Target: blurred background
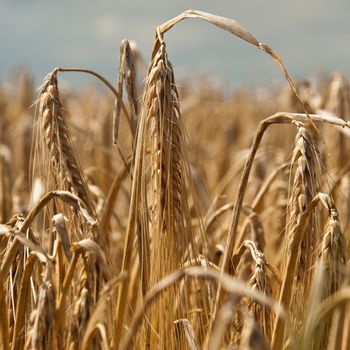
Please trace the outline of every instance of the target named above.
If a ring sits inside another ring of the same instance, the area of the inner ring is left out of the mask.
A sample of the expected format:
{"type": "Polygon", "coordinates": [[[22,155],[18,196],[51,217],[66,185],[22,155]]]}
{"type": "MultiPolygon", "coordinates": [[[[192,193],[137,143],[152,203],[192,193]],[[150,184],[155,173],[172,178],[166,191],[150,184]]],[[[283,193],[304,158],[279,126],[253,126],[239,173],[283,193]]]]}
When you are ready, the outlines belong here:
{"type": "MultiPolygon", "coordinates": [[[[135,40],[144,57],[148,60],[156,26],[174,17],[186,9],[193,8],[235,19],[256,37],[259,41],[267,43],[279,54],[294,78],[304,78],[308,79],[335,71],[340,71],[346,74],[350,71],[350,0],[320,0],[296,1],[278,0],[220,1],[201,0],[173,1],[166,2],[158,0],[140,1],[90,0],[58,1],[36,0],[0,0],[0,41],[1,45],[0,66],[0,82],[3,83],[11,78],[15,67],[24,65],[31,71],[37,87],[46,74],[57,66],[91,68],[103,74],[112,82],[116,82],[117,70],[117,63],[120,41],[125,38],[135,40]]],[[[279,70],[271,59],[257,49],[221,30],[198,20],[188,20],[175,27],[166,37],[170,59],[175,67],[178,78],[183,76],[200,77],[204,75],[217,79],[224,88],[232,88],[239,86],[257,87],[283,80],[279,70]]],[[[88,78],[81,75],[64,76],[74,87],[86,83],[88,78]]]]}

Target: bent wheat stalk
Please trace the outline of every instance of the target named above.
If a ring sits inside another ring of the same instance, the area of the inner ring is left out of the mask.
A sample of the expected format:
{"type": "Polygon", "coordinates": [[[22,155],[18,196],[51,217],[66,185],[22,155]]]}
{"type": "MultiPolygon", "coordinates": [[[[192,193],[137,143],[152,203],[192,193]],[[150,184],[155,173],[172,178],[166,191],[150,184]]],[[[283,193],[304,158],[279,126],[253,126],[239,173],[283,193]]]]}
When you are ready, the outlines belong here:
{"type": "MultiPolygon", "coordinates": [[[[269,297],[262,293],[249,287],[245,284],[230,276],[210,268],[191,267],[183,269],[180,269],[165,277],[151,288],[145,297],[143,305],[140,308],[136,313],[132,322],[121,349],[123,350],[127,350],[131,349],[132,340],[140,326],[146,310],[150,307],[156,298],[168,288],[182,279],[187,276],[192,277],[215,280],[220,283],[225,290],[233,295],[246,296],[257,302],[262,304],[268,307],[285,322],[287,329],[292,332],[287,315],[283,307],[278,303],[269,297]]],[[[290,332],[291,344],[294,345],[292,333],[290,332]]]]}
{"type": "Polygon", "coordinates": [[[156,38],[161,37],[176,24],[183,20],[191,18],[202,19],[214,25],[255,46],[269,55],[278,65],[281,69],[291,88],[297,100],[300,104],[307,117],[309,114],[304,104],[300,98],[298,92],[294,83],[282,61],[276,53],[267,45],[258,41],[257,39],[235,20],[204,12],[192,9],[185,11],[176,17],[157,27],[157,33],[156,38]]]}
{"type": "MultiPolygon", "coordinates": [[[[251,147],[250,154],[246,162],[240,181],[238,194],[235,201],[235,204],[227,237],[225,250],[221,265],[222,271],[227,271],[230,264],[229,254],[232,252],[235,245],[236,234],[242,205],[250,173],[255,156],[265,132],[271,124],[290,124],[295,121],[304,122],[308,122],[310,117],[314,123],[319,122],[325,122],[337,126],[350,128],[350,123],[336,118],[326,117],[310,114],[309,115],[297,113],[285,113],[281,112],[267,118],[260,122],[251,147]]],[[[219,287],[217,295],[217,305],[221,298],[220,289],[219,287]]],[[[216,312],[214,312],[214,317],[216,312]]]]}

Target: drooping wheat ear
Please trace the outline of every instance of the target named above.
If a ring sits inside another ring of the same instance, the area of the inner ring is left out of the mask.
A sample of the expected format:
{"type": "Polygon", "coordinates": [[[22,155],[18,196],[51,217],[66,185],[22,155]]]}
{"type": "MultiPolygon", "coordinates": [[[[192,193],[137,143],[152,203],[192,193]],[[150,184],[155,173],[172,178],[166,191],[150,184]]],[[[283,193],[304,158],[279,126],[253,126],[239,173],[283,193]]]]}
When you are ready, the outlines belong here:
{"type": "Polygon", "coordinates": [[[322,108],[330,111],[345,120],[349,118],[350,112],[350,105],[349,96],[350,90],[349,83],[340,73],[335,73],[332,78],[327,87],[323,99],[322,104],[322,108]]]}
{"type": "Polygon", "coordinates": [[[178,268],[188,244],[189,235],[184,229],[185,223],[181,213],[186,206],[184,175],[182,142],[181,125],[178,95],[174,80],[173,72],[165,50],[164,42],[154,58],[152,67],[149,76],[148,89],[150,106],[147,119],[152,166],[152,216],[151,220],[152,224],[151,235],[154,240],[154,253],[159,252],[159,246],[167,246],[167,252],[163,252],[164,258],[169,259],[169,254],[172,254],[169,262],[159,276],[153,276],[158,279],[178,268]]]}
{"type": "MultiPolygon", "coordinates": [[[[267,270],[272,268],[265,258],[263,253],[257,249],[254,243],[250,241],[246,241],[244,244],[249,251],[253,260],[254,260],[255,268],[251,277],[248,284],[252,289],[255,289],[261,292],[265,295],[271,297],[272,295],[272,290],[269,276],[268,275],[267,270]]],[[[272,327],[272,315],[270,310],[265,306],[258,303],[254,301],[249,300],[248,304],[248,308],[252,314],[258,325],[266,341],[268,341],[271,339],[272,327]]]]}
{"type": "MultiPolygon", "coordinates": [[[[303,123],[296,123],[298,130],[295,141],[295,145],[291,161],[291,167],[295,168],[291,172],[289,201],[287,211],[286,253],[287,257],[289,253],[289,246],[293,240],[294,234],[301,217],[310,201],[315,197],[319,180],[320,164],[320,160],[319,155],[314,137],[309,131],[303,123]]],[[[285,276],[285,278],[294,278],[294,285],[292,299],[294,322],[296,327],[299,320],[297,319],[302,313],[304,306],[305,298],[311,282],[312,270],[316,257],[315,250],[319,243],[319,236],[317,235],[318,225],[318,221],[315,213],[312,213],[309,219],[309,224],[304,234],[298,255],[296,276],[285,276]]]]}
{"type": "Polygon", "coordinates": [[[89,274],[92,269],[89,269],[89,265],[85,256],[83,256],[83,269],[81,273],[80,279],[77,292],[77,296],[74,301],[73,310],[72,321],[70,324],[70,328],[68,336],[68,340],[69,348],[73,350],[78,349],[83,337],[84,331],[89,319],[92,307],[91,283],[89,283],[89,274]]]}
{"type": "Polygon", "coordinates": [[[37,304],[34,313],[34,317],[33,324],[31,330],[31,336],[26,340],[31,342],[31,349],[37,349],[42,350],[50,348],[53,349],[57,349],[57,340],[56,338],[54,321],[55,315],[55,290],[51,281],[51,273],[49,267],[47,268],[44,279],[39,291],[37,304]]]}
{"type": "MultiPolygon", "coordinates": [[[[349,100],[350,88],[349,83],[340,73],[335,73],[326,88],[322,103],[322,108],[333,113],[344,120],[348,120],[350,116],[350,98],[349,100]]],[[[328,163],[332,168],[335,164],[341,168],[347,162],[348,148],[346,140],[346,136],[337,130],[327,128],[325,131],[325,138],[330,149],[332,156],[328,163]]]]}
{"type": "MultiPolygon", "coordinates": [[[[152,185],[148,185],[146,176],[142,177],[142,194],[150,193],[147,199],[151,208],[150,219],[150,226],[145,219],[140,229],[144,232],[149,232],[149,255],[148,262],[150,271],[143,274],[149,276],[149,286],[153,285],[166,275],[178,269],[186,260],[197,256],[194,237],[191,226],[187,192],[185,178],[188,173],[188,165],[183,146],[183,135],[178,93],[176,88],[172,66],[168,59],[164,42],[156,41],[145,85],[145,90],[141,110],[140,125],[144,125],[143,133],[137,141],[143,144],[142,169],[151,168],[150,180],[152,185]]],[[[194,319],[185,313],[188,293],[183,293],[185,301],[178,303],[179,289],[175,286],[165,293],[151,312],[150,322],[159,335],[158,339],[152,336],[151,347],[177,347],[173,322],[178,318],[186,318],[192,323],[194,319]],[[177,311],[173,310],[176,304],[180,305],[177,311]]],[[[148,208],[147,204],[140,204],[144,208],[148,208]]],[[[197,326],[201,322],[193,322],[197,326]]],[[[148,266],[142,266],[142,270],[148,266]]],[[[183,338],[183,332],[179,332],[183,338]]]]}
{"type": "Polygon", "coordinates": [[[327,283],[328,293],[326,294],[330,295],[338,290],[344,278],[344,274],[347,260],[345,238],[341,230],[339,220],[338,212],[333,203],[329,200],[330,205],[328,205],[329,215],[329,219],[323,237],[320,255],[321,262],[324,264],[327,276],[327,280],[331,283],[327,283]]]}
{"type": "MultiPolygon", "coordinates": [[[[136,73],[134,59],[134,55],[128,40],[123,40],[120,45],[119,64],[118,86],[117,88],[119,93],[122,98],[123,94],[123,86],[124,84],[127,93],[129,108],[131,126],[135,131],[137,122],[136,117],[138,114],[138,106],[136,86],[136,73]]],[[[113,122],[114,125],[113,130],[113,143],[116,144],[118,139],[119,125],[121,109],[121,100],[116,99],[115,106],[113,122]]]]}
{"type": "MultiPolygon", "coordinates": [[[[229,272],[234,275],[238,272],[243,269],[247,270],[244,274],[248,281],[247,283],[250,288],[259,292],[268,297],[272,297],[272,290],[270,278],[268,271],[270,271],[278,283],[280,281],[276,270],[266,259],[263,253],[257,249],[256,245],[253,241],[245,240],[238,249],[236,253],[232,257],[232,263],[233,269],[229,272]]],[[[268,343],[270,342],[272,330],[272,315],[271,310],[264,305],[255,301],[247,297],[243,297],[236,306],[232,318],[233,320],[230,332],[230,343],[237,345],[241,343],[243,320],[243,314],[248,312],[255,320],[259,328],[262,335],[268,343]]]]}
{"type": "Polygon", "coordinates": [[[41,119],[40,121],[45,142],[47,146],[52,170],[49,176],[53,176],[57,186],[61,188],[69,191],[78,196],[85,204],[90,214],[94,213],[88,193],[87,187],[72,143],[70,133],[64,115],[64,111],[61,104],[57,83],[56,69],[45,78],[40,91],[39,110],[41,119]]]}
{"type": "MultiPolygon", "coordinates": [[[[340,289],[345,277],[345,272],[347,264],[347,258],[345,238],[341,230],[340,226],[338,213],[332,201],[329,201],[327,208],[329,212],[329,218],[323,238],[322,243],[320,257],[320,262],[321,266],[324,270],[324,276],[323,293],[322,298],[325,299],[335,293],[340,289]]],[[[324,345],[325,346],[328,337],[328,349],[332,348],[336,349],[340,347],[344,322],[345,308],[341,309],[337,309],[332,319],[332,326],[330,326],[331,318],[325,320],[324,345]]]]}
{"type": "Polygon", "coordinates": [[[320,303],[328,298],[339,290],[344,280],[346,268],[346,256],[345,239],[340,227],[339,218],[338,213],[331,198],[327,195],[323,194],[320,198],[322,203],[327,210],[329,216],[323,236],[320,250],[313,281],[313,287],[311,291],[310,303],[306,314],[306,318],[303,335],[303,349],[313,348],[314,349],[336,349],[340,348],[345,309],[336,310],[334,314],[323,318],[320,322],[316,322],[314,318],[315,315],[314,310],[320,303]]]}

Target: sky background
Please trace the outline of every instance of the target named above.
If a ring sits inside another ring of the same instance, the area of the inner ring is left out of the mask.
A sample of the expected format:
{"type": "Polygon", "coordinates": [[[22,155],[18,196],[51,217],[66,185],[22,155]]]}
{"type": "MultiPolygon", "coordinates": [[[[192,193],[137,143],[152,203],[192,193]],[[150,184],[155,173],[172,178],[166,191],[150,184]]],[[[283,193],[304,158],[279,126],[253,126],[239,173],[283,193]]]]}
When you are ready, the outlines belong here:
{"type": "MultiPolygon", "coordinates": [[[[190,8],[196,9],[235,19],[260,41],[268,44],[278,53],[294,78],[309,78],[321,72],[341,71],[348,75],[350,71],[350,0],[179,0],[173,1],[143,0],[62,0],[58,1],[44,0],[0,0],[0,82],[10,78],[11,71],[16,64],[25,64],[34,74],[36,85],[39,85],[44,76],[56,66],[69,67],[82,67],[96,70],[115,83],[117,72],[117,61],[120,41],[125,38],[135,40],[144,56],[148,61],[156,26],[190,8]]],[[[192,19],[180,23],[165,36],[169,57],[179,76],[200,76],[207,74],[212,77],[217,77],[227,88],[243,84],[250,86],[264,85],[282,79],[281,74],[272,60],[254,47],[207,23],[192,19]]],[[[74,84],[85,84],[90,77],[64,77],[74,84]]]]}

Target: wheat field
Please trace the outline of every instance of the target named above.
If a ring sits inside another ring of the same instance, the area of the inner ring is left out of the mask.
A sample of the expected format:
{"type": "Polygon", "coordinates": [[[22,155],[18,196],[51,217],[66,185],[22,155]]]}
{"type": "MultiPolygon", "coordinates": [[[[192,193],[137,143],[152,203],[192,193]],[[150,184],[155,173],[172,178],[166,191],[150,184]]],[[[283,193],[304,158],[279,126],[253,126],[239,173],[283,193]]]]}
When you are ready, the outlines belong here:
{"type": "Polygon", "coordinates": [[[38,92],[34,89],[29,73],[22,73],[14,83],[16,93],[10,93],[5,85],[0,87],[0,349],[30,349],[208,349],[273,350],[344,349],[350,348],[350,296],[348,258],[350,251],[350,162],[348,158],[350,130],[350,83],[340,72],[319,80],[318,84],[293,80],[277,54],[233,20],[194,10],[189,10],[156,28],[153,48],[147,64],[134,43],[124,39],[120,46],[118,82],[110,83],[98,73],[82,68],[57,67],[46,75],[38,92]],[[237,89],[231,97],[207,79],[191,85],[177,80],[167,50],[166,33],[186,19],[201,19],[252,45],[275,61],[285,80],[285,85],[257,90],[237,89]],[[107,90],[83,89],[79,92],[60,89],[60,77],[67,74],[87,74],[105,86],[107,90]]]}

